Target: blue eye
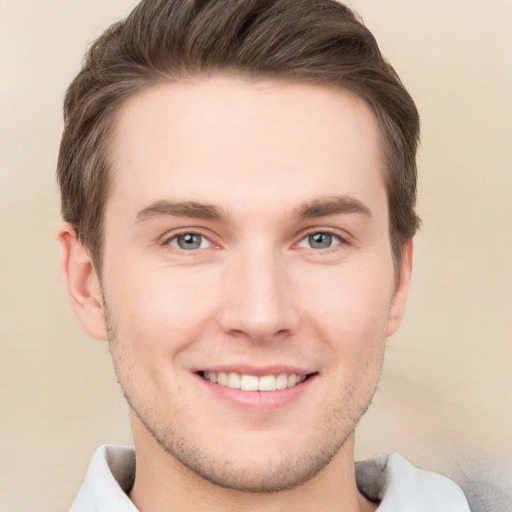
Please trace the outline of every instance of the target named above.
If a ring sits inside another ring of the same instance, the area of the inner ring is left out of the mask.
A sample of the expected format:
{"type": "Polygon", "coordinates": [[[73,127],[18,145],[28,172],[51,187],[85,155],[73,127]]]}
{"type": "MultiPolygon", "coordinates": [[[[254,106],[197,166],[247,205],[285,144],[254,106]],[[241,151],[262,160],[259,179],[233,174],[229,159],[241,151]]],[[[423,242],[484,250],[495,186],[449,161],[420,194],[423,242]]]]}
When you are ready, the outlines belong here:
{"type": "Polygon", "coordinates": [[[299,246],[304,247],[315,249],[327,249],[339,244],[342,240],[334,234],[327,232],[316,232],[310,234],[300,241],[299,246]]]}
{"type": "Polygon", "coordinates": [[[194,233],[182,233],[184,234],[179,234],[173,237],[169,242],[170,245],[188,251],[206,248],[211,246],[211,244],[207,238],[200,234],[194,233]]]}

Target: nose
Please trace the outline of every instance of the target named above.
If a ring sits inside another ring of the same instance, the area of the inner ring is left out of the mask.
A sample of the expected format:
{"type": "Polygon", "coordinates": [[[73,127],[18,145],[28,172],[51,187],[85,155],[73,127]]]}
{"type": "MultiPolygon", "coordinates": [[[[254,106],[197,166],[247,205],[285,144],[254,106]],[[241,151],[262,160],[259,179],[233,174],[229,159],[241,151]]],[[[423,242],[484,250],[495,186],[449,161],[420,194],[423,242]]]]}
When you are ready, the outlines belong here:
{"type": "Polygon", "coordinates": [[[284,261],[270,251],[258,250],[235,258],[226,270],[224,291],[222,305],[218,318],[223,331],[235,336],[248,338],[258,342],[268,342],[286,337],[296,332],[299,325],[298,298],[293,289],[293,281],[284,261]]]}

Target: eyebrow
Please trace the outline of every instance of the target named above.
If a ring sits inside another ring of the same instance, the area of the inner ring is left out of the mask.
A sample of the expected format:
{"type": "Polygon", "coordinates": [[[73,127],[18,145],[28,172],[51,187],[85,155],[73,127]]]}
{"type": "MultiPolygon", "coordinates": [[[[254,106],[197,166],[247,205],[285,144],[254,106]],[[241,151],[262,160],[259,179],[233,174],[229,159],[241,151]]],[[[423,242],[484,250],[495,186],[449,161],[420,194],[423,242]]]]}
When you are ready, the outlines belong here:
{"type": "Polygon", "coordinates": [[[191,218],[220,221],[225,221],[227,217],[219,208],[209,204],[204,204],[192,201],[179,202],[175,202],[163,200],[159,200],[152,203],[138,212],[136,219],[136,223],[143,222],[157,217],[168,216],[191,218]]]}
{"type": "MultiPolygon", "coordinates": [[[[139,211],[136,217],[136,223],[143,222],[155,218],[166,216],[203,219],[222,222],[226,222],[228,216],[220,209],[213,205],[200,203],[193,201],[175,202],[164,200],[158,200],[139,211]]],[[[305,203],[294,209],[293,214],[300,219],[306,219],[341,214],[361,214],[367,217],[371,217],[371,211],[359,199],[349,196],[322,197],[305,203]]]]}
{"type": "Polygon", "coordinates": [[[300,206],[295,211],[296,216],[301,219],[306,219],[341,214],[361,214],[367,217],[372,218],[371,210],[358,199],[347,195],[345,196],[332,196],[315,199],[300,206]]]}

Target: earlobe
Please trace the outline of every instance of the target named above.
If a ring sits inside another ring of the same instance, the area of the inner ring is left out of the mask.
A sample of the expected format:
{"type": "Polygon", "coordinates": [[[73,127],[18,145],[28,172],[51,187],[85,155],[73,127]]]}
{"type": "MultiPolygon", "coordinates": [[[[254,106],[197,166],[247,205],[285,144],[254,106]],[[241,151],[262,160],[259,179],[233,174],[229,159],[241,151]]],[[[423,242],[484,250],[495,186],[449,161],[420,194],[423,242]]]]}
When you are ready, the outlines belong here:
{"type": "Polygon", "coordinates": [[[88,253],[78,239],[75,231],[70,224],[63,222],[59,228],[58,233],[58,240],[61,251],[61,258],[60,265],[67,289],[70,302],[85,331],[91,336],[100,340],[107,340],[107,333],[105,324],[100,283],[95,269],[88,253]]]}
{"type": "Polygon", "coordinates": [[[403,245],[402,254],[400,265],[400,273],[393,300],[391,305],[386,336],[387,335],[389,337],[397,331],[402,321],[403,316],[408,294],[412,271],[413,247],[413,242],[411,238],[403,245]]]}

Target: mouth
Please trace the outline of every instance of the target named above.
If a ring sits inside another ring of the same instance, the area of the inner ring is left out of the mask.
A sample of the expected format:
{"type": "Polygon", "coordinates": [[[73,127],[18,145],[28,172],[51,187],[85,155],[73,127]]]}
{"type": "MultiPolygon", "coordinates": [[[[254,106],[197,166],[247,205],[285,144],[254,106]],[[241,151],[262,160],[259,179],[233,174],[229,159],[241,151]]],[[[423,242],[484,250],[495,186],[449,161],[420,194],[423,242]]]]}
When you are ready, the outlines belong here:
{"type": "Polygon", "coordinates": [[[263,375],[259,376],[234,372],[226,372],[205,371],[197,373],[205,380],[223,387],[245,391],[257,391],[268,392],[290,388],[297,386],[315,374],[307,374],[285,373],[263,375]]]}

